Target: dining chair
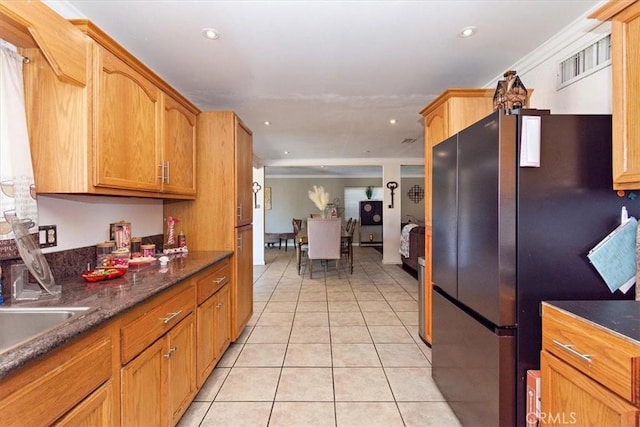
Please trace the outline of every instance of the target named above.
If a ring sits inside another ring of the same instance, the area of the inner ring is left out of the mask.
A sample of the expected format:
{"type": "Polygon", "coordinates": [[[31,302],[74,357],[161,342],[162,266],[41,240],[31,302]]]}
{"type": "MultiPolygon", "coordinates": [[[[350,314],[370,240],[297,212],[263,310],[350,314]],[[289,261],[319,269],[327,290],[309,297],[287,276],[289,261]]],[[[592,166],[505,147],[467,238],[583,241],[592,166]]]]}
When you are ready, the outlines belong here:
{"type": "Polygon", "coordinates": [[[336,260],[336,267],[339,277],[339,266],[338,261],[341,257],[341,221],[338,217],[337,219],[308,219],[307,222],[308,247],[307,254],[310,277],[312,279],[313,265],[313,260],[324,260],[325,273],[327,270],[329,260],[336,260]]]}
{"type": "MultiPolygon", "coordinates": [[[[348,241],[342,240],[341,243],[341,256],[343,255],[348,259],[351,254],[350,253],[350,244],[348,241]]],[[[351,218],[350,217],[345,226],[345,231],[350,234],[353,235],[353,234],[357,220],[351,218]]]]}
{"type": "Polygon", "coordinates": [[[305,255],[308,248],[307,244],[298,245],[296,237],[302,228],[303,219],[292,218],[292,224],[294,236],[294,243],[297,249],[301,251],[301,252],[298,259],[300,259],[305,255]]]}

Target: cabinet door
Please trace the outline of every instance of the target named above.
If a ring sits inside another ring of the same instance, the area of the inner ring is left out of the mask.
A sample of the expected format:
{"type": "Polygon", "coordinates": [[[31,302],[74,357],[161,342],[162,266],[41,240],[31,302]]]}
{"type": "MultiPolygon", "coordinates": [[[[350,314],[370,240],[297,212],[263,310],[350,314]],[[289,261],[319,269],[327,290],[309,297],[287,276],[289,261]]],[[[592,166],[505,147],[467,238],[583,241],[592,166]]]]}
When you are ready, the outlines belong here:
{"type": "Polygon", "coordinates": [[[159,150],[160,90],[143,76],[105,49],[98,48],[96,78],[94,98],[95,103],[94,114],[95,148],[96,170],[95,174],[96,186],[130,189],[146,191],[160,191],[160,154],[159,150]]]}
{"type": "Polygon", "coordinates": [[[253,243],[252,226],[246,226],[236,229],[236,246],[232,260],[234,272],[232,284],[232,291],[231,298],[234,303],[231,310],[232,318],[231,332],[232,340],[235,341],[240,335],[244,327],[248,322],[253,313],[253,243]]]}
{"type": "Polygon", "coordinates": [[[202,386],[214,368],[217,360],[216,350],[216,346],[214,338],[216,325],[215,326],[216,308],[217,300],[214,295],[205,300],[197,309],[197,313],[196,317],[197,321],[196,336],[197,336],[196,347],[196,374],[198,388],[202,386]]]}
{"type": "Polygon", "coordinates": [[[224,286],[213,297],[215,301],[214,310],[214,335],[215,357],[217,361],[230,344],[230,303],[229,286],[224,286]]]}
{"type": "Polygon", "coordinates": [[[196,115],[166,94],[164,98],[163,129],[163,163],[164,177],[162,189],[163,193],[190,195],[196,195],[196,151],[195,147],[196,125],[196,115]]]}
{"type": "Polygon", "coordinates": [[[236,226],[241,226],[251,224],[253,211],[253,194],[252,189],[253,175],[252,156],[253,158],[252,147],[252,136],[251,131],[247,128],[238,120],[236,131],[236,181],[237,213],[237,219],[236,226]]]}
{"type": "Polygon", "coordinates": [[[54,425],[62,427],[70,426],[79,427],[109,426],[114,425],[113,418],[113,383],[109,381],[86,398],[54,425]]]}
{"type": "Polygon", "coordinates": [[[572,367],[546,351],[542,351],[541,356],[541,425],[564,425],[637,427],[640,414],[640,410],[572,367]]]}
{"type": "Polygon", "coordinates": [[[165,339],[160,339],[153,344],[121,369],[121,410],[123,426],[140,426],[147,425],[159,426],[164,425],[161,407],[165,408],[163,396],[167,392],[162,380],[165,349],[165,339]]]}
{"type": "Polygon", "coordinates": [[[640,60],[640,2],[635,2],[612,19],[612,70],[613,92],[613,169],[614,189],[640,189],[640,125],[638,115],[640,108],[640,68],[638,64],[640,60]]]}
{"type": "Polygon", "coordinates": [[[170,411],[169,416],[172,425],[176,424],[189,405],[196,392],[195,377],[195,327],[193,313],[184,319],[175,327],[168,332],[166,338],[166,344],[164,356],[167,364],[167,391],[168,407],[170,411]]]}
{"type": "Polygon", "coordinates": [[[445,102],[432,111],[429,115],[425,117],[425,154],[428,154],[427,147],[430,151],[433,146],[446,139],[450,136],[448,122],[449,124],[448,111],[448,104],[445,102]]]}

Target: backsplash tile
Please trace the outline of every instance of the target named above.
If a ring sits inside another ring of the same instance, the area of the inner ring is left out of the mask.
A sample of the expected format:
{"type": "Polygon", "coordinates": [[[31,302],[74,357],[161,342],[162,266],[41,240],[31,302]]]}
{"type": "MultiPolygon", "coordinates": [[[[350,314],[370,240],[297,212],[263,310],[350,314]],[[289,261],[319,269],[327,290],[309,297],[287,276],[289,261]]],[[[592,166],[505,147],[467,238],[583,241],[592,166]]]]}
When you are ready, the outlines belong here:
{"type": "MultiPolygon", "coordinates": [[[[95,268],[96,256],[96,245],[44,254],[44,256],[50,266],[53,277],[56,282],[79,276],[86,270],[88,265],[92,268],[95,268]]],[[[19,256],[16,251],[11,258],[0,259],[0,266],[2,269],[2,294],[5,300],[9,299],[11,295],[11,286],[10,267],[15,264],[22,263],[22,259],[19,256]]],[[[163,250],[163,246],[164,238],[163,234],[142,237],[142,244],[155,244],[157,253],[163,250]]],[[[5,254],[11,253],[8,249],[5,254]]]]}

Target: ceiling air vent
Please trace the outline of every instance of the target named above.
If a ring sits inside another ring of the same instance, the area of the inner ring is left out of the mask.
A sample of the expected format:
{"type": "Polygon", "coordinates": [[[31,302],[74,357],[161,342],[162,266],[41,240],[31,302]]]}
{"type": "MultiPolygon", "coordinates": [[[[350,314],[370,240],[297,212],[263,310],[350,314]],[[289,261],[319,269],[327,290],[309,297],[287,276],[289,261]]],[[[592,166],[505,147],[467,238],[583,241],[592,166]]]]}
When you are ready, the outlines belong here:
{"type": "Polygon", "coordinates": [[[558,90],[575,82],[586,76],[591,74],[611,64],[611,35],[609,34],[599,40],[562,61],[558,65],[558,81],[557,88],[558,90]]]}
{"type": "Polygon", "coordinates": [[[412,143],[416,142],[416,138],[406,138],[400,143],[405,144],[414,144],[412,143]]]}

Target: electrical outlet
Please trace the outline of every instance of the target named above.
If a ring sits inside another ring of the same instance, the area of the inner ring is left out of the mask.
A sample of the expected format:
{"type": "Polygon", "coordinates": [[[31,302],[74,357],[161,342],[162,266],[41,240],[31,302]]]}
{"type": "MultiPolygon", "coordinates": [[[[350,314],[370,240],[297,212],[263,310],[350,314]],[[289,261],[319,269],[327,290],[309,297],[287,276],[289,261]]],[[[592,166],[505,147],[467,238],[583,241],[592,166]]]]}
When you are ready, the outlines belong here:
{"type": "Polygon", "coordinates": [[[53,247],[57,246],[57,225],[47,225],[45,226],[39,226],[39,240],[40,248],[44,248],[53,247]]]}

